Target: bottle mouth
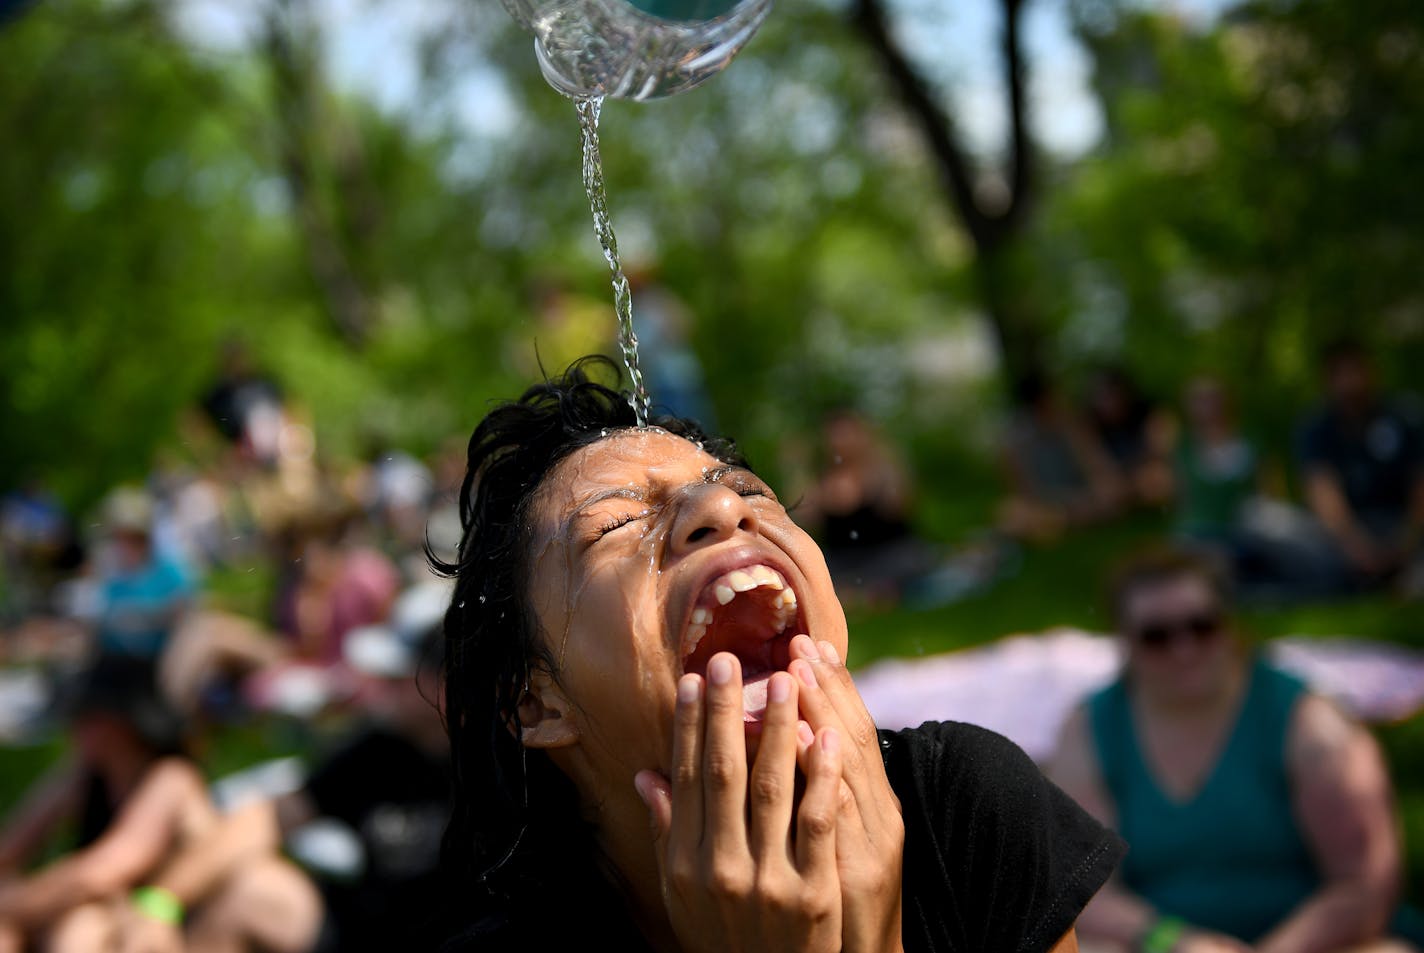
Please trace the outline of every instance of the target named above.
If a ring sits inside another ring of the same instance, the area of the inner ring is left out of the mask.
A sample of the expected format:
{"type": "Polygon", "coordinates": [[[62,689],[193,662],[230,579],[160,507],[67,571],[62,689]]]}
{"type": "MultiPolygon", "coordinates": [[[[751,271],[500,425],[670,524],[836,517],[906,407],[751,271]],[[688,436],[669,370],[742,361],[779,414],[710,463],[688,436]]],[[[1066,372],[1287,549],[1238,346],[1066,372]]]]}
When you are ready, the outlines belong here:
{"type": "Polygon", "coordinates": [[[649,15],[670,21],[701,22],[712,20],[727,15],[739,4],[740,0],[625,0],[632,6],[649,15]]]}
{"type": "Polygon", "coordinates": [[[668,96],[695,88],[722,70],[756,31],[767,14],[771,0],[573,0],[572,5],[561,8],[563,16],[531,17],[536,0],[503,0],[517,19],[535,34],[536,59],[547,82],[558,92],[575,99],[601,97],[640,101],[668,96]],[[570,11],[585,8],[597,27],[570,31],[562,28],[570,11]],[[644,21],[635,32],[629,27],[609,32],[601,20],[644,21]],[[631,35],[647,29],[647,37],[630,42],[631,35]]]}

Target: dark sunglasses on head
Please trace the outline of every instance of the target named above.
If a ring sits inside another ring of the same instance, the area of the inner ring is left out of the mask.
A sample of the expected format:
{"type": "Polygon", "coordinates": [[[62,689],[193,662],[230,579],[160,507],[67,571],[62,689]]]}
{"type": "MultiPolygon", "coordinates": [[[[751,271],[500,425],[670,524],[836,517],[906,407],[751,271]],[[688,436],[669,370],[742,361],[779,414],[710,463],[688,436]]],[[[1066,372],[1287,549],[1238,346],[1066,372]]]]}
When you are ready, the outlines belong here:
{"type": "Polygon", "coordinates": [[[1137,627],[1133,635],[1137,642],[1145,648],[1152,649],[1161,649],[1167,647],[1179,635],[1189,637],[1196,642],[1204,642],[1218,635],[1222,630],[1224,621],[1221,612],[1204,612],[1187,616],[1177,620],[1156,621],[1137,627]]]}

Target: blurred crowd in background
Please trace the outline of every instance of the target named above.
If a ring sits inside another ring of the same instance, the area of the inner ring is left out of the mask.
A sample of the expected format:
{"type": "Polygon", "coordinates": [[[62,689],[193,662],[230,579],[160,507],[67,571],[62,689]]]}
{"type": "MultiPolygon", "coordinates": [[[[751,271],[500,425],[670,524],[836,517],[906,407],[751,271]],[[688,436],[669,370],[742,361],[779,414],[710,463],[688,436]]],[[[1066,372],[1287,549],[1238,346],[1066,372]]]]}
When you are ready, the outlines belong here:
{"type": "MultiPolygon", "coordinates": [[[[132,907],[105,905],[108,895],[142,882],[162,915],[168,900],[201,905],[186,931],[191,948],[392,949],[448,929],[437,870],[449,788],[439,704],[440,625],[451,591],[429,568],[428,554],[451,558],[460,535],[456,501],[464,470],[461,437],[425,461],[390,447],[375,447],[354,467],[332,468],[317,450],[311,425],[240,346],[229,345],[218,378],[197,402],[183,428],[211,452],[202,462],[160,457],[144,484],[115,487],[91,516],[75,517],[36,480],[7,494],[0,515],[4,568],[0,729],[9,741],[33,741],[63,731],[68,753],[12,812],[0,844],[0,879],[53,854],[56,833],[70,832],[79,851],[27,879],[0,881],[1,949],[39,932],[54,950],[88,950],[135,931],[132,907]],[[297,733],[303,759],[275,758],[257,742],[247,764],[206,787],[203,752],[213,736],[265,720],[297,733]],[[233,613],[208,593],[208,581],[255,571],[269,580],[269,601],[262,612],[233,613]],[[282,857],[283,843],[322,889],[282,857]]],[[[787,442],[783,464],[797,516],[821,541],[839,590],[851,606],[925,608],[969,597],[1013,573],[1021,552],[1143,508],[1170,512],[1175,545],[1225,583],[1211,605],[1153,635],[1159,650],[1185,625],[1204,642],[1232,596],[1275,604],[1380,590],[1416,600],[1424,589],[1424,431],[1411,400],[1384,387],[1366,350],[1343,339],[1321,353],[1320,404],[1301,410],[1294,460],[1267,460],[1224,385],[1209,376],[1196,377],[1177,401],[1157,398],[1119,369],[1103,369],[1080,396],[1037,374],[1019,380],[1000,440],[1004,497],[982,532],[954,545],[924,538],[915,528],[915,477],[870,417],[848,406],[829,411],[816,440],[787,442]],[[1292,501],[1284,469],[1304,492],[1292,501]]],[[[666,390],[672,413],[699,406],[696,372],[666,390]]],[[[139,917],[143,931],[177,931],[172,916],[139,917]]]]}

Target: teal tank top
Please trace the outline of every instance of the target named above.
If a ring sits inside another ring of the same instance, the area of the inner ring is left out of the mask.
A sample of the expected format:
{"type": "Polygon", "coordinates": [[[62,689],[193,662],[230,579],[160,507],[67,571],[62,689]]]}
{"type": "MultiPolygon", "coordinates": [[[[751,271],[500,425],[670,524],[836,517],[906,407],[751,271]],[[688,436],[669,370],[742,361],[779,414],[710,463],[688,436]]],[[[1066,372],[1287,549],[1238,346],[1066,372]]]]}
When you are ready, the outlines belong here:
{"type": "Polygon", "coordinates": [[[1130,847],[1120,871],[1125,885],[1165,914],[1254,943],[1319,887],[1315,866],[1294,818],[1286,765],[1286,740],[1293,708],[1306,689],[1304,683],[1256,658],[1251,665],[1246,698],[1227,743],[1203,786],[1186,802],[1177,802],[1162,792],[1146,766],[1132,721],[1128,687],[1122,679],[1093,696],[1088,703],[1091,727],[1106,788],[1115,802],[1119,831],[1130,847]]]}

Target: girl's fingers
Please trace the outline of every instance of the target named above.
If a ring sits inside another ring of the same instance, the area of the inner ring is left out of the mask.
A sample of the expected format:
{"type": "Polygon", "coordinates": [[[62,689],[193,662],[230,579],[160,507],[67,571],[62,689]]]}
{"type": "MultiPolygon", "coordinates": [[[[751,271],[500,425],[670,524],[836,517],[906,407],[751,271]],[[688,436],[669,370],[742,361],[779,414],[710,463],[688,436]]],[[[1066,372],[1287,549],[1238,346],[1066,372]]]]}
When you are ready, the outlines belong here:
{"type": "Polygon", "coordinates": [[[815,643],[806,636],[799,636],[792,642],[792,652],[798,657],[789,667],[798,677],[801,708],[812,728],[817,730],[828,725],[839,727],[847,736],[843,756],[845,776],[857,800],[866,829],[873,833],[887,825],[886,811],[898,812],[898,804],[885,774],[875,727],[848,673],[829,643],[815,643]]]}
{"type": "Polygon", "coordinates": [[[683,676],[678,684],[674,724],[674,737],[670,815],[669,825],[676,842],[690,848],[701,843],[704,820],[702,766],[703,759],[704,683],[699,675],[689,674],[683,676]]]}
{"type": "Polygon", "coordinates": [[[759,749],[752,769],[748,793],[752,852],[760,863],[772,863],[779,860],[790,860],[791,820],[798,747],[798,724],[795,680],[783,671],[771,675],[767,689],[767,705],[759,749]]]}
{"type": "MultiPolygon", "coordinates": [[[[847,728],[818,682],[813,664],[803,659],[792,661],[788,669],[798,678],[798,695],[801,712],[813,730],[818,733],[828,727],[833,727],[840,731],[844,740],[847,728]]],[[[857,798],[869,799],[872,792],[866,769],[864,753],[855,745],[844,743],[841,759],[845,776],[857,798]]],[[[878,749],[875,753],[878,759],[878,749]]]]}
{"type": "Polygon", "coordinates": [[[657,848],[656,853],[660,867],[663,863],[667,840],[672,824],[672,801],[671,786],[667,779],[657,772],[645,769],[636,773],[634,780],[635,789],[649,810],[651,831],[657,848]]]}
{"type": "Polygon", "coordinates": [[[710,845],[717,851],[745,852],[747,848],[745,811],[747,778],[744,708],[740,663],[736,656],[723,652],[714,656],[708,667],[706,716],[707,720],[701,770],[705,819],[704,840],[708,832],[716,832],[717,842],[710,845]]]}
{"type": "Polygon", "coordinates": [[[841,747],[839,734],[835,728],[826,728],[819,733],[809,751],[806,788],[797,814],[796,862],[804,878],[815,879],[820,873],[834,872],[836,863],[836,836],[841,784],[841,747]]]}

